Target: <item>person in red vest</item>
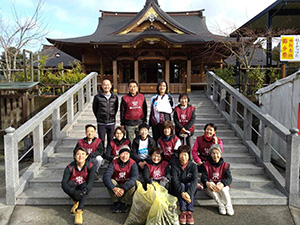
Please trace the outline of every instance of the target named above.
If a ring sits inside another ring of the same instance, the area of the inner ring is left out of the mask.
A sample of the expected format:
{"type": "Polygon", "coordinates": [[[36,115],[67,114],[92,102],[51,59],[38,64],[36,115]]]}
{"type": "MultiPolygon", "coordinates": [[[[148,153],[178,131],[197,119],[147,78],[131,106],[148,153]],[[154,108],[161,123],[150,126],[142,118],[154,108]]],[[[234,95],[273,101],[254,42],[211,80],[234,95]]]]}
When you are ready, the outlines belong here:
{"type": "Polygon", "coordinates": [[[196,192],[198,178],[197,165],[192,161],[191,156],[191,148],[187,145],[181,145],[178,149],[178,157],[174,158],[174,162],[171,168],[171,179],[172,191],[178,198],[181,213],[179,218],[180,224],[194,224],[193,214],[193,208],[194,196],[196,192]]]}
{"type": "Polygon", "coordinates": [[[232,206],[231,199],[229,191],[230,189],[230,185],[232,182],[232,178],[230,170],[230,165],[223,160],[222,155],[222,151],[220,145],[215,144],[210,147],[210,155],[207,160],[203,165],[203,169],[201,179],[204,185],[206,193],[216,201],[219,207],[219,213],[222,215],[230,215],[230,216],[234,215],[234,211],[232,206]]]}
{"type": "Polygon", "coordinates": [[[145,183],[145,188],[147,184],[151,184],[152,182],[156,182],[165,187],[168,189],[167,184],[169,183],[170,179],[170,168],[167,161],[164,161],[163,158],[164,153],[161,148],[155,147],[150,151],[151,159],[145,166],[143,171],[143,175],[145,183]]]}
{"type": "Polygon", "coordinates": [[[173,117],[175,125],[175,133],[180,139],[183,144],[188,144],[191,148],[191,142],[190,140],[194,133],[195,127],[195,117],[196,119],[195,108],[191,105],[189,105],[190,100],[187,93],[184,93],[179,95],[179,99],[180,104],[175,107],[173,117]]]}
{"type": "Polygon", "coordinates": [[[88,160],[92,162],[94,164],[96,173],[95,175],[95,179],[99,179],[98,177],[99,169],[104,163],[104,158],[103,160],[104,154],[104,142],[99,138],[95,137],[96,132],[96,128],[93,124],[89,124],[85,126],[86,136],[85,138],[79,140],[76,146],[75,147],[75,151],[78,147],[82,147],[86,149],[87,149],[88,155],[88,160]]]}
{"type": "Polygon", "coordinates": [[[122,213],[127,212],[127,204],[129,203],[136,188],[136,181],[139,177],[138,167],[135,161],[130,158],[130,149],[128,145],[123,145],[119,151],[119,157],[113,160],[108,166],[106,170],[103,175],[103,181],[109,193],[113,203],[111,210],[112,213],[116,213],[120,211],[122,213]]]}
{"type": "Polygon", "coordinates": [[[210,154],[210,147],[214,144],[219,144],[221,148],[221,149],[223,153],[223,144],[222,140],[218,137],[216,135],[217,127],[214,123],[209,123],[205,125],[204,130],[204,135],[202,136],[197,137],[197,138],[192,149],[192,155],[194,160],[198,166],[198,169],[200,173],[202,168],[201,166],[207,159],[207,158],[210,154]]]}
{"type": "Polygon", "coordinates": [[[93,188],[94,177],[95,171],[95,166],[87,160],[88,156],[87,150],[79,146],[74,152],[74,161],[65,168],[61,184],[63,191],[71,197],[74,202],[70,212],[75,215],[75,224],[82,224],[83,222],[82,217],[83,207],[86,202],[88,194],[93,188]]]}
{"type": "Polygon", "coordinates": [[[140,135],[135,138],[132,143],[132,152],[131,156],[133,160],[135,160],[141,170],[143,170],[145,165],[150,160],[149,153],[155,146],[156,148],[156,143],[154,139],[149,135],[149,127],[147,124],[143,123],[139,125],[139,131],[140,135]]]}
{"type": "Polygon", "coordinates": [[[114,137],[116,137],[112,140],[110,142],[107,147],[106,152],[106,156],[105,158],[110,161],[118,157],[120,148],[125,145],[129,145],[127,146],[131,147],[131,145],[130,141],[126,138],[125,137],[125,131],[121,126],[117,126],[114,132],[114,137]]]}
{"type": "Polygon", "coordinates": [[[142,123],[146,123],[147,121],[147,105],[146,100],[143,94],[139,93],[138,92],[138,85],[137,81],[133,80],[130,80],[128,84],[129,93],[123,96],[121,102],[120,111],[120,115],[121,125],[124,129],[124,126],[126,131],[126,136],[132,144],[133,139],[138,135],[138,126],[142,123]]]}
{"type": "Polygon", "coordinates": [[[163,150],[164,154],[164,160],[169,161],[174,156],[178,149],[181,144],[181,142],[179,138],[174,134],[174,127],[171,121],[165,121],[163,124],[163,133],[162,137],[159,138],[157,142],[159,147],[163,150]]]}
{"type": "Polygon", "coordinates": [[[171,115],[175,106],[174,103],[173,97],[168,93],[168,85],[166,81],[164,80],[160,80],[162,81],[158,82],[156,92],[157,90],[157,94],[152,97],[151,100],[150,115],[149,122],[149,126],[152,127],[152,134],[155,141],[156,141],[161,137],[163,133],[162,129],[164,121],[171,121],[171,115]]]}

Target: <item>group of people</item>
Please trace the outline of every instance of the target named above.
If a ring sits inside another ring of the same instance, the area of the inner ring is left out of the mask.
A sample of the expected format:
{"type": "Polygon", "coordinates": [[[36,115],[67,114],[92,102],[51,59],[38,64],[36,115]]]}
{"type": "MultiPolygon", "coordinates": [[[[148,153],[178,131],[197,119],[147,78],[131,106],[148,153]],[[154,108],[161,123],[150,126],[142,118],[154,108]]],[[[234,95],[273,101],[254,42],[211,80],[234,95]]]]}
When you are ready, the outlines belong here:
{"type": "Polygon", "coordinates": [[[176,107],[173,97],[169,94],[167,82],[162,80],[157,85],[157,94],[152,96],[149,119],[147,124],[147,103],[144,95],[138,92],[138,83],[134,80],[130,80],[128,84],[129,93],[122,97],[120,107],[120,126],[115,127],[119,103],[117,95],[111,91],[112,86],[110,80],[103,80],[102,89],[94,98],[93,105],[93,112],[97,119],[98,139],[96,135],[96,126],[89,124],[85,127],[86,137],[79,140],[73,152],[74,160],[65,169],[62,181],[62,189],[75,201],[70,212],[75,214],[75,224],[82,224],[82,211],[88,195],[92,188],[94,180],[99,178],[99,169],[107,160],[109,163],[103,175],[103,181],[111,197],[113,203],[111,209],[112,213],[120,212],[125,213],[136,188],[136,181],[139,180],[143,182],[145,188],[153,182],[157,182],[168,189],[169,193],[178,197],[181,213],[179,217],[180,224],[194,224],[193,213],[194,196],[197,190],[203,188],[217,203],[219,207],[219,213],[223,215],[233,215],[234,213],[229,192],[232,179],[230,171],[230,165],[222,159],[223,145],[222,140],[216,136],[217,127],[212,123],[205,124],[203,136],[198,136],[191,150],[191,139],[195,130],[195,108],[189,104],[190,100],[187,93],[179,94],[179,103],[176,107]],[[152,136],[148,133],[151,126],[152,136]],[[105,136],[107,136],[107,142],[105,148],[105,136]],[[173,115],[174,126],[172,120],[173,115]]]}

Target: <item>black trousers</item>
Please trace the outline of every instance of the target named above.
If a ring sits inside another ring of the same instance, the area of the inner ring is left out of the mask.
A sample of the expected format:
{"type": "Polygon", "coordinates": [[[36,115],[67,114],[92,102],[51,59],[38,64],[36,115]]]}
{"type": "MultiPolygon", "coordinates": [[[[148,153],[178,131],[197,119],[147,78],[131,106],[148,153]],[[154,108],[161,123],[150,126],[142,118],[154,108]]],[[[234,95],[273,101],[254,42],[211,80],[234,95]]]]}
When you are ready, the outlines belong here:
{"type": "MultiPolygon", "coordinates": [[[[74,193],[70,193],[69,191],[69,193],[65,191],[65,193],[69,195],[72,199],[74,201],[79,201],[79,204],[78,209],[81,209],[82,210],[87,200],[87,194],[83,195],[79,197],[76,195],[75,197],[74,193]]],[[[70,180],[66,183],[68,184],[70,188],[77,190],[82,190],[87,186],[86,183],[84,183],[78,186],[76,186],[75,182],[72,180],[70,180]]]]}

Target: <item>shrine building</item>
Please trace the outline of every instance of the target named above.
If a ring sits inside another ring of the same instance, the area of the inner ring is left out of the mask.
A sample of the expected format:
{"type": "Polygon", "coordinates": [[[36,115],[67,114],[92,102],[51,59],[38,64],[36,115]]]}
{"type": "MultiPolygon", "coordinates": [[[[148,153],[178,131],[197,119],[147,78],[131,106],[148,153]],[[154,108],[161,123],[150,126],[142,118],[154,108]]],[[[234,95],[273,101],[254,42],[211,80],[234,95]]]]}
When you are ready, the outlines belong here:
{"type": "Polygon", "coordinates": [[[106,78],[112,80],[114,92],[123,93],[127,93],[127,83],[130,79],[134,79],[140,83],[140,92],[145,93],[155,93],[157,82],[162,79],[166,80],[169,84],[169,89],[171,93],[177,93],[190,92],[193,86],[197,87],[206,83],[205,69],[219,68],[225,58],[229,55],[224,48],[218,47],[214,47],[223,37],[211,33],[207,28],[204,15],[204,10],[177,12],[166,12],[161,9],[157,0],[146,0],[144,7],[140,12],[120,12],[104,11],[100,10],[101,15],[96,31],[91,35],[80,37],[64,39],[46,39],[57,48],[82,62],[84,73],[95,71],[99,73],[99,82],[106,78]]]}

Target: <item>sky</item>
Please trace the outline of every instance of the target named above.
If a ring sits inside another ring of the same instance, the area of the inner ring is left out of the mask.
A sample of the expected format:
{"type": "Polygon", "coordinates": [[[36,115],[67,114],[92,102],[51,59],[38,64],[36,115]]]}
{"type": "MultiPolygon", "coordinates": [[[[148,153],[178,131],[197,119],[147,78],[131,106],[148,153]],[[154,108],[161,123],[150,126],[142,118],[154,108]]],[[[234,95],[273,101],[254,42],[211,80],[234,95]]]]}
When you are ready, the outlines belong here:
{"type": "MultiPolygon", "coordinates": [[[[145,5],[146,0],[44,0],[41,10],[41,15],[42,19],[40,23],[43,26],[47,26],[47,33],[46,37],[53,38],[67,38],[83,36],[92,34],[96,30],[98,23],[98,17],[102,16],[99,10],[129,12],[139,12],[145,5]]],[[[205,9],[204,14],[208,28],[213,34],[228,34],[248,21],[277,0],[253,0],[249,1],[245,0],[171,0],[157,0],[161,8],[165,12],[198,10],[205,9]]],[[[7,24],[13,24],[14,19],[12,11],[12,6],[14,5],[19,18],[22,19],[32,16],[38,0],[1,0],[0,5],[0,21],[7,24]]],[[[37,50],[42,48],[42,44],[49,44],[44,37],[41,41],[33,43],[25,48],[32,50],[37,50]]]]}

